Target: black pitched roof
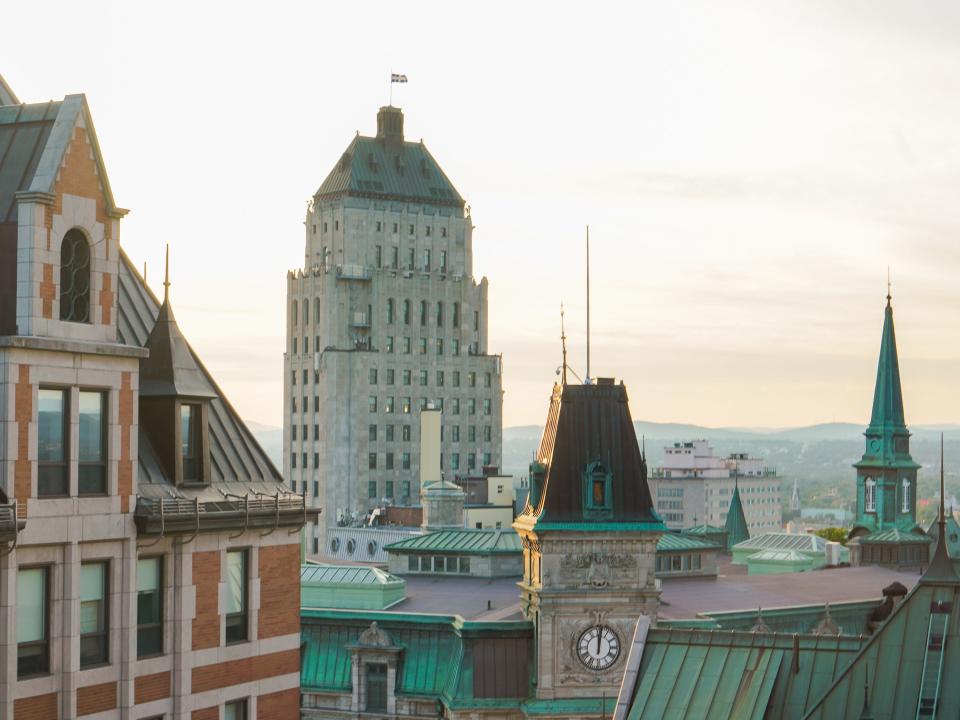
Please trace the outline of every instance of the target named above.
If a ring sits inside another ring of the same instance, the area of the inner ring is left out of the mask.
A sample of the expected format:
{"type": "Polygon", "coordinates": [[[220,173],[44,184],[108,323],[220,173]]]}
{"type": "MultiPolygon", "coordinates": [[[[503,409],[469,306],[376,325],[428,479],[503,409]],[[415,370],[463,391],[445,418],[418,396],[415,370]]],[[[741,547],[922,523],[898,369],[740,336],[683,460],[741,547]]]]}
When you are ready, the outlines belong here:
{"type": "Polygon", "coordinates": [[[647,467],[638,445],[629,408],[626,386],[601,379],[594,385],[554,385],[546,426],[536,460],[547,467],[539,507],[527,509],[542,522],[590,522],[584,515],[585,491],[584,474],[590,463],[599,462],[612,474],[612,511],[606,522],[661,522],[654,510],[647,482],[647,467]]]}

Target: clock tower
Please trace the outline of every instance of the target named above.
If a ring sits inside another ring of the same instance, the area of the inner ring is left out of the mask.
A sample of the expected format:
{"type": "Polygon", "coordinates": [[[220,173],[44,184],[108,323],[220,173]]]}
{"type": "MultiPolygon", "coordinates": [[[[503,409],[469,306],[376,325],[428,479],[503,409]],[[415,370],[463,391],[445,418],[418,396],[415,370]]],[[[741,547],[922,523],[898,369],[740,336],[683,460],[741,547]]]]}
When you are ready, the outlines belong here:
{"type": "Polygon", "coordinates": [[[625,386],[600,377],[594,384],[554,385],[546,426],[535,461],[530,468],[530,496],[523,512],[514,523],[524,548],[524,576],[520,584],[522,612],[535,626],[536,698],[551,699],[615,697],[622,678],[628,650],[639,615],[646,615],[655,621],[660,597],[654,578],[656,544],[665,527],[655,512],[647,483],[646,462],[636,440],[625,386]]]}

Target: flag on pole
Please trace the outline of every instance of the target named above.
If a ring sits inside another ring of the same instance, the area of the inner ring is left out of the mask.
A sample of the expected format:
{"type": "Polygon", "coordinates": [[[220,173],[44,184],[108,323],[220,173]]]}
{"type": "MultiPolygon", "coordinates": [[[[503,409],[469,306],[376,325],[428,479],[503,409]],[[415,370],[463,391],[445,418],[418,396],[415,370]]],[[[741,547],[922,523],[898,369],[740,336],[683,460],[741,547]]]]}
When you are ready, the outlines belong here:
{"type": "Polygon", "coordinates": [[[391,83],[407,83],[408,79],[406,75],[402,74],[392,73],[391,76],[391,83]]]}

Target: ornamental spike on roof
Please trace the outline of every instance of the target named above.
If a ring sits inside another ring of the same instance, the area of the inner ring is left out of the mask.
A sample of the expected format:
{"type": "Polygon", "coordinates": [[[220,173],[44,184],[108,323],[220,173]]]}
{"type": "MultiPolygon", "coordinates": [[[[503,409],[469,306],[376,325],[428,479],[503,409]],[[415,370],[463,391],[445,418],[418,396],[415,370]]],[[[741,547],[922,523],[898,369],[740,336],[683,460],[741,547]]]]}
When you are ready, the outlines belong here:
{"type": "Polygon", "coordinates": [[[738,483],[735,487],[728,511],[725,526],[728,533],[728,546],[731,547],[750,538],[749,530],[745,517],[740,497],[738,483]]]}
{"type": "Polygon", "coordinates": [[[884,321],[870,426],[875,430],[891,429],[906,430],[899,368],[891,298],[888,294],[884,321]]]}

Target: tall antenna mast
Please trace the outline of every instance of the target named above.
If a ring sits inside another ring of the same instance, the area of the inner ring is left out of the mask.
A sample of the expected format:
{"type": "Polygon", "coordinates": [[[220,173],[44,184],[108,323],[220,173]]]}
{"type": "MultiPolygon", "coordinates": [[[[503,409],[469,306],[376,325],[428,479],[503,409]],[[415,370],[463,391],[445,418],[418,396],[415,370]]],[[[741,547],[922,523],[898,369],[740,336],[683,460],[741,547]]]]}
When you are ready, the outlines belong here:
{"type": "Polygon", "coordinates": [[[165,254],[165,275],[163,284],[164,290],[164,302],[166,303],[168,300],[170,282],[169,281],[169,244],[167,244],[165,254]]]}
{"type": "Polygon", "coordinates": [[[586,384],[591,384],[590,363],[590,249],[589,226],[586,226],[586,384]]]}
{"type": "Polygon", "coordinates": [[[941,498],[940,509],[938,524],[941,537],[944,537],[945,527],[945,495],[944,472],[944,435],[941,431],[940,464],[940,494],[941,498]]]}
{"type": "Polygon", "coordinates": [[[561,318],[561,330],[562,352],[562,385],[566,387],[567,381],[567,357],[566,340],[564,320],[564,309],[562,301],[560,310],[561,318]]]}

